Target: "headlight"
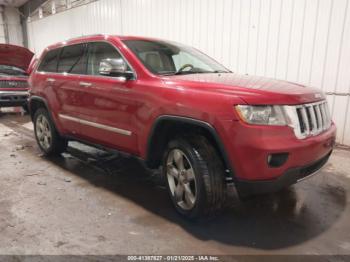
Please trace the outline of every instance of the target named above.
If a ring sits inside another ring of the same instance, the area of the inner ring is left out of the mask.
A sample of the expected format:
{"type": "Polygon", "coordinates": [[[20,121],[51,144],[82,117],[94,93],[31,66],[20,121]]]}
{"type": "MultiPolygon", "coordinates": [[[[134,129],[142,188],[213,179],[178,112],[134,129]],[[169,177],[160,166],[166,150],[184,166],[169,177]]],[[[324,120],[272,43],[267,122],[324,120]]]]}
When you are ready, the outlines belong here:
{"type": "Polygon", "coordinates": [[[245,122],[250,124],[261,125],[276,125],[280,126],[287,125],[287,122],[285,116],[284,111],[282,106],[264,106],[256,105],[258,106],[244,105],[237,105],[235,107],[241,119],[245,122]]]}

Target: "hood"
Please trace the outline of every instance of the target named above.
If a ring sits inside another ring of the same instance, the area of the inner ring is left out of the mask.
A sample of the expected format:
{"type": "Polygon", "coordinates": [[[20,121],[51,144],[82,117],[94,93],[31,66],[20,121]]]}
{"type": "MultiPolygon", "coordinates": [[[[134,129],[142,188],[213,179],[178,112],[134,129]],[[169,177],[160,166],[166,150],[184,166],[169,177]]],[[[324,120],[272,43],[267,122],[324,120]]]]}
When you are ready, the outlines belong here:
{"type": "Polygon", "coordinates": [[[326,98],[321,90],[290,82],[263,77],[245,75],[241,75],[233,73],[221,73],[219,74],[194,74],[170,76],[164,77],[164,80],[175,85],[187,86],[207,91],[218,92],[235,95],[241,98],[249,104],[298,104],[316,102],[326,98]]]}
{"type": "Polygon", "coordinates": [[[26,71],[34,55],[31,51],[26,48],[18,46],[5,44],[0,44],[0,65],[4,65],[13,66],[20,68],[26,71]]]}

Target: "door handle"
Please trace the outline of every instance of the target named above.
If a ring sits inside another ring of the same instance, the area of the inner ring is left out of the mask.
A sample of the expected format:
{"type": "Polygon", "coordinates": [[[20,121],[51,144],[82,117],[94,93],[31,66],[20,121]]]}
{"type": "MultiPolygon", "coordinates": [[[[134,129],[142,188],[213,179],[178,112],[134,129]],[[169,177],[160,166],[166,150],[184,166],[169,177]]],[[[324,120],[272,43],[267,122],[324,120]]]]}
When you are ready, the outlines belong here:
{"type": "Polygon", "coordinates": [[[85,87],[89,87],[93,84],[86,82],[79,82],[79,85],[85,87]]]}
{"type": "Polygon", "coordinates": [[[56,81],[55,79],[51,78],[47,78],[46,81],[52,83],[56,81]]]}

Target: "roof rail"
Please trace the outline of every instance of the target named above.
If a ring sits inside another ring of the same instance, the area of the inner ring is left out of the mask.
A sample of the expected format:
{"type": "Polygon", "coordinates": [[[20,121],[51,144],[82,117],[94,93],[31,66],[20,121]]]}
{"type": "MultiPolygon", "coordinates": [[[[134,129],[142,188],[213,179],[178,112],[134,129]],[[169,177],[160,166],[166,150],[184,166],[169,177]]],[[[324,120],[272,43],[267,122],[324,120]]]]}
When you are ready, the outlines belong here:
{"type": "Polygon", "coordinates": [[[77,39],[90,37],[105,36],[109,34],[92,34],[90,35],[83,35],[71,38],[65,41],[71,41],[77,39]]]}

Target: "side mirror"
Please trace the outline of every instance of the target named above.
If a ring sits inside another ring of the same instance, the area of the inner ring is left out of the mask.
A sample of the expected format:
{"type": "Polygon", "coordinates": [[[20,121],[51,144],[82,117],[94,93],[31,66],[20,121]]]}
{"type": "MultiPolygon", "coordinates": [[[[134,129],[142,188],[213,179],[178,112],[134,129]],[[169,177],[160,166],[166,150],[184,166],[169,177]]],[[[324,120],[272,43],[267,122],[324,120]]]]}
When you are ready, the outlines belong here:
{"type": "Polygon", "coordinates": [[[121,58],[116,58],[118,59],[103,59],[100,63],[99,69],[99,73],[100,75],[111,76],[115,76],[124,77],[128,79],[132,77],[133,73],[129,71],[127,71],[128,67],[128,66],[125,61],[121,58]]]}

